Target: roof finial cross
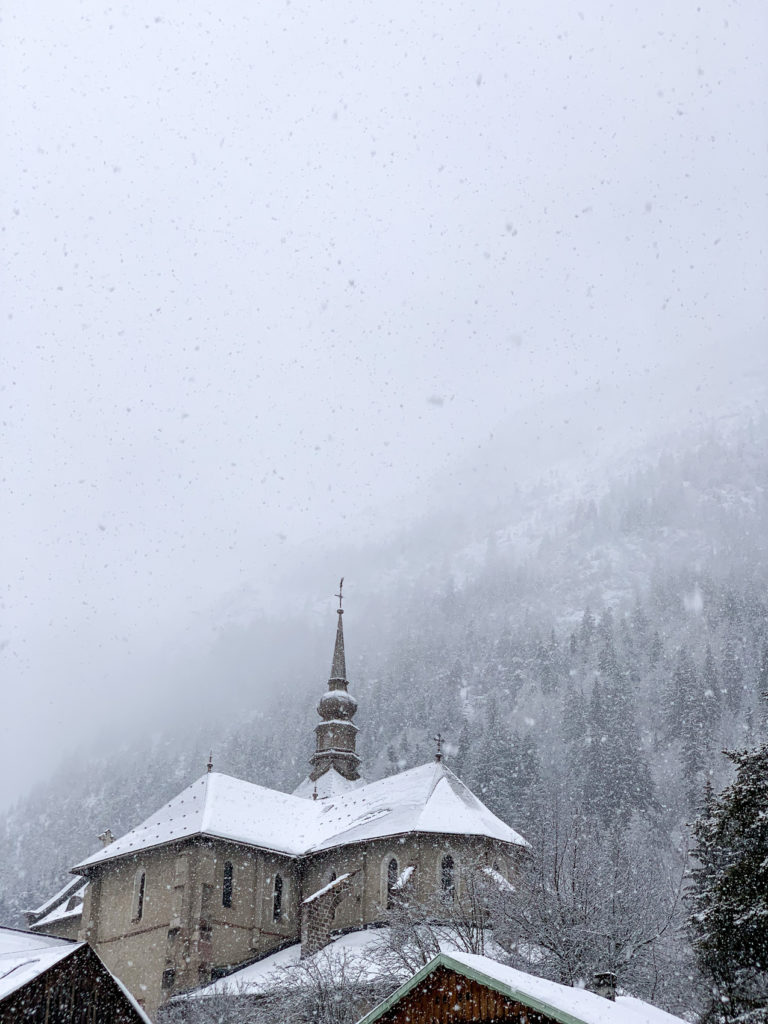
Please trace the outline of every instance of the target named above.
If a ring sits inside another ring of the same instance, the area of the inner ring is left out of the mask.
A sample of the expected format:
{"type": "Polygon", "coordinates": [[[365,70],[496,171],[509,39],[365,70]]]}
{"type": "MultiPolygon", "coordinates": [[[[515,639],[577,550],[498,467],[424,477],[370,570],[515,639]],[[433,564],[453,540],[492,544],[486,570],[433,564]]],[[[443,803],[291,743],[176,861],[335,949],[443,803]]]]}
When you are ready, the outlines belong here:
{"type": "Polygon", "coordinates": [[[444,739],[439,731],[436,736],[433,738],[437,745],[437,749],[435,757],[436,762],[441,763],[443,756],[442,751],[442,747],[444,739]]]}
{"type": "Polygon", "coordinates": [[[343,588],[344,576],[340,580],[338,595],[333,595],[339,598],[339,605],[338,614],[343,614],[342,602],[343,598],[343,588]]]}
{"type": "Polygon", "coordinates": [[[212,755],[212,750],[209,754],[209,758],[207,764],[207,772],[211,774],[213,766],[212,755]]]}

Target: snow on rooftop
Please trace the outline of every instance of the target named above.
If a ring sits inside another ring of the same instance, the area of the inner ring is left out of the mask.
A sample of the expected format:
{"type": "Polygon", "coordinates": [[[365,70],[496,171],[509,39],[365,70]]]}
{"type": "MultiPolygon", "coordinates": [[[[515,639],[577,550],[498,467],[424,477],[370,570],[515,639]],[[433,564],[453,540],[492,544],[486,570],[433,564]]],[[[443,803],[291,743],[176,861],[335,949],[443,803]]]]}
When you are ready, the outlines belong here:
{"type": "Polygon", "coordinates": [[[332,880],[303,900],[303,904],[308,904],[314,901],[326,893],[339,886],[350,877],[351,873],[347,872],[332,880]]]}
{"type": "Polygon", "coordinates": [[[56,893],[37,908],[30,912],[37,920],[41,918],[70,897],[81,890],[84,890],[88,883],[81,878],[70,878],[64,886],[56,893]]]}
{"type": "MultiPolygon", "coordinates": [[[[180,1001],[187,999],[199,999],[224,993],[237,993],[253,995],[264,993],[285,983],[281,970],[299,963],[302,944],[297,943],[266,957],[194,992],[176,998],[180,1001]]],[[[372,954],[389,928],[374,928],[355,931],[338,937],[308,959],[343,958],[354,960],[359,968],[372,980],[376,980],[382,975],[379,959],[372,954]]]]}
{"type": "Polygon", "coordinates": [[[218,773],[211,772],[204,775],[136,828],[97,852],[76,867],[81,868],[196,835],[204,835],[232,840],[294,856],[311,842],[311,816],[305,811],[315,803],[218,773]]]}
{"type": "Polygon", "coordinates": [[[337,800],[322,802],[320,825],[325,834],[313,845],[312,850],[328,849],[343,844],[413,832],[439,833],[457,835],[482,835],[515,845],[526,846],[526,841],[485,807],[471,792],[443,763],[430,762],[423,765],[369,784],[361,789],[337,800]]]}
{"type": "Polygon", "coordinates": [[[70,954],[82,944],[68,940],[39,935],[10,928],[0,927],[0,1001],[70,954]]]}
{"type": "Polygon", "coordinates": [[[312,781],[309,777],[305,778],[293,792],[294,796],[310,799],[316,794],[318,799],[340,796],[354,789],[358,789],[366,784],[364,779],[350,780],[341,775],[332,765],[328,770],[321,775],[316,781],[312,781]]]}
{"type": "Polygon", "coordinates": [[[217,837],[296,857],[346,844],[414,832],[485,836],[514,845],[527,846],[526,841],[487,809],[443,763],[432,762],[389,777],[314,801],[268,789],[218,773],[208,772],[139,826],[74,867],[78,871],[109,860],[196,835],[217,837]]]}
{"type": "Polygon", "coordinates": [[[505,992],[535,1008],[549,1013],[554,1019],[570,1023],[575,1019],[583,1024],[686,1024],[682,1019],[633,997],[617,996],[615,1002],[586,990],[563,985],[522,972],[484,956],[452,951],[443,961],[455,961],[459,970],[463,966],[500,984],[505,992]]]}
{"type": "Polygon", "coordinates": [[[34,921],[34,926],[35,930],[44,932],[46,928],[57,922],[82,916],[83,906],[84,889],[88,886],[86,882],[86,887],[83,887],[83,891],[79,891],[72,897],[62,902],[46,915],[34,921]],[[73,906],[69,907],[72,902],[73,906]]]}
{"type": "MultiPolygon", "coordinates": [[[[4,999],[77,950],[81,949],[85,943],[0,926],[0,1002],[4,999]]],[[[149,1017],[119,979],[111,975],[113,980],[143,1022],[151,1024],[149,1017]]]]}

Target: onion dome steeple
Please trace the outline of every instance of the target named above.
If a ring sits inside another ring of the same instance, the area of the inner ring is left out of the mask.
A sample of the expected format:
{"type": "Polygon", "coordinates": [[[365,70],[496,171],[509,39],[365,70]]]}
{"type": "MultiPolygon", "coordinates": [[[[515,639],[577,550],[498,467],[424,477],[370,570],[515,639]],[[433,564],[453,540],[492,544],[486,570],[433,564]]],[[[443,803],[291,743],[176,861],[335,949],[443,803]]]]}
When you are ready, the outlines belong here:
{"type": "Polygon", "coordinates": [[[357,729],[352,720],[357,709],[357,702],[348,692],[342,619],[343,614],[342,601],[343,576],[338,593],[339,602],[337,628],[330,677],[328,681],[328,689],[319,702],[317,710],[322,721],[316,728],[316,750],[310,761],[313,767],[309,777],[313,782],[332,768],[347,780],[352,781],[358,780],[360,776],[359,768],[360,760],[355,751],[357,729]]]}

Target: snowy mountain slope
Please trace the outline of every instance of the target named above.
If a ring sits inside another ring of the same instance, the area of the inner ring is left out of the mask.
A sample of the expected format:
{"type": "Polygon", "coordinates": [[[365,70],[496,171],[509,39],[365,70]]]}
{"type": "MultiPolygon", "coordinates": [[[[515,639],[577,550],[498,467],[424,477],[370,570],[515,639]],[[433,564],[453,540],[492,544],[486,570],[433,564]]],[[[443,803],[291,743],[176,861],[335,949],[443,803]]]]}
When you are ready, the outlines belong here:
{"type": "MultiPolygon", "coordinates": [[[[359,703],[360,749],[374,775],[429,759],[434,728],[444,730],[454,750],[454,767],[471,785],[486,787],[489,767],[481,764],[493,707],[500,727],[517,732],[543,760],[563,725],[562,703],[573,684],[589,699],[598,653],[582,643],[584,610],[614,609],[618,655],[631,669],[642,750],[658,783],[680,755],[674,740],[666,740],[662,707],[679,646],[688,644],[701,671],[707,643],[714,646],[719,670],[735,636],[743,691],[723,719],[723,741],[730,742],[757,729],[761,645],[760,592],[768,564],[768,419],[710,426],[680,449],[655,458],[648,453],[599,486],[567,491],[555,477],[528,489],[518,488],[514,502],[478,502],[469,514],[451,510],[421,521],[369,554],[371,567],[389,562],[388,574],[371,573],[370,596],[362,600],[363,552],[356,556],[357,603],[350,607],[350,678],[359,703]],[[652,653],[654,633],[660,635],[661,653],[652,653]],[[631,625],[642,620],[642,642],[631,625]]],[[[94,850],[94,837],[106,827],[125,832],[198,776],[213,745],[217,769],[289,791],[302,776],[311,745],[315,701],[324,684],[324,652],[331,642],[328,621],[313,607],[305,611],[307,673],[293,682],[288,715],[281,686],[260,708],[249,707],[247,680],[258,667],[270,620],[227,612],[227,623],[196,670],[199,679],[215,683],[219,702],[242,721],[234,728],[231,713],[201,721],[198,732],[168,729],[129,749],[86,754],[62,767],[58,777],[10,810],[0,822],[0,898],[4,920],[18,921],[18,913],[58,889],[68,866],[94,850]]],[[[685,814],[683,793],[670,796],[670,814],[685,814]]],[[[492,801],[490,808],[503,817],[510,809],[492,801]]]]}

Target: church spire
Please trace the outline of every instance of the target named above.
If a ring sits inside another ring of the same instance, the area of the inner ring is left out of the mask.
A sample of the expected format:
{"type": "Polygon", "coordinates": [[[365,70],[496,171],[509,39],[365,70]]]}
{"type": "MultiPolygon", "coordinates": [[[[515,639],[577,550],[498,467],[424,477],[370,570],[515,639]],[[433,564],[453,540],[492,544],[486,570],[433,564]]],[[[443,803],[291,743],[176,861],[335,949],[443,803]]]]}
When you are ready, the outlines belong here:
{"type": "Polygon", "coordinates": [[[339,603],[336,635],[330,676],[328,682],[328,690],[320,700],[317,709],[322,722],[316,727],[316,750],[311,759],[312,769],[309,778],[313,783],[331,768],[351,782],[360,778],[359,768],[360,760],[356,753],[356,739],[357,729],[352,720],[357,709],[357,702],[348,692],[342,619],[344,611],[342,605],[343,576],[337,593],[339,603]]]}
{"type": "Polygon", "coordinates": [[[342,576],[339,586],[339,593],[335,595],[339,600],[339,607],[336,612],[338,617],[335,643],[329,683],[329,688],[334,689],[339,688],[330,685],[336,681],[345,683],[344,688],[346,690],[346,672],[344,640],[342,621],[343,611],[342,603],[343,597],[342,592],[344,579],[342,576]]]}

